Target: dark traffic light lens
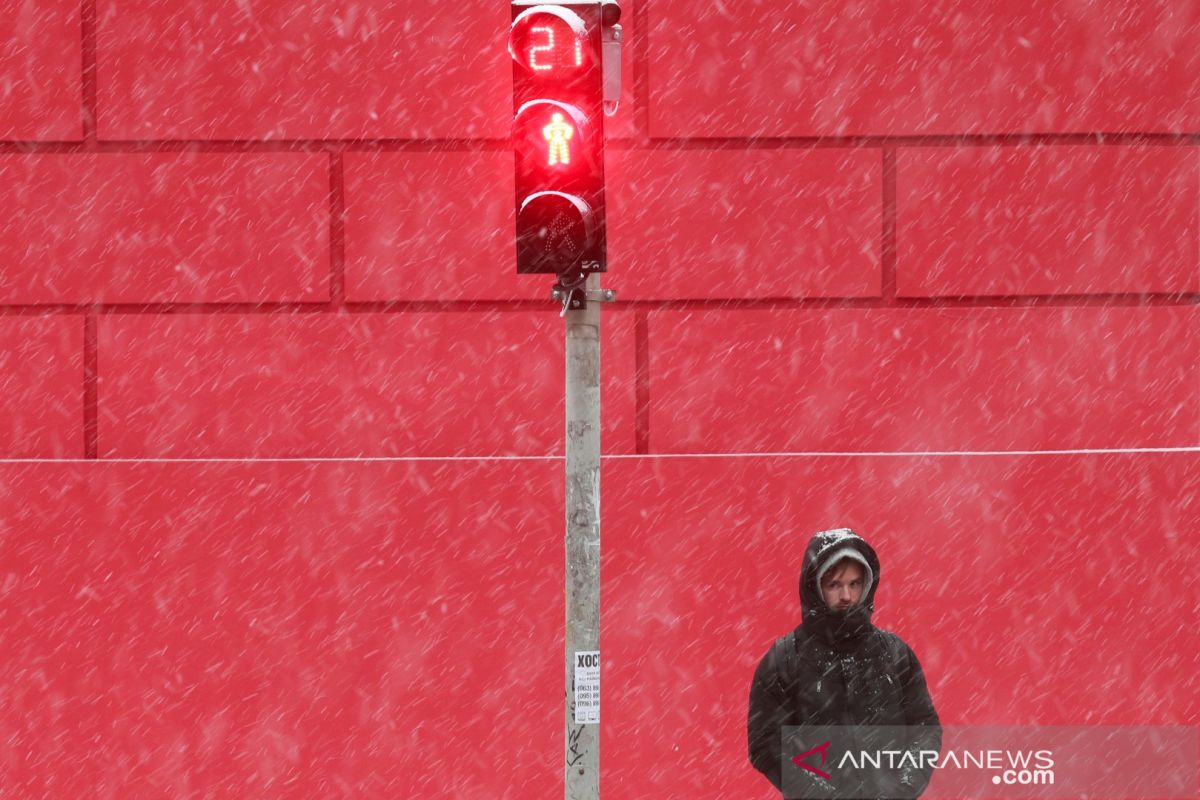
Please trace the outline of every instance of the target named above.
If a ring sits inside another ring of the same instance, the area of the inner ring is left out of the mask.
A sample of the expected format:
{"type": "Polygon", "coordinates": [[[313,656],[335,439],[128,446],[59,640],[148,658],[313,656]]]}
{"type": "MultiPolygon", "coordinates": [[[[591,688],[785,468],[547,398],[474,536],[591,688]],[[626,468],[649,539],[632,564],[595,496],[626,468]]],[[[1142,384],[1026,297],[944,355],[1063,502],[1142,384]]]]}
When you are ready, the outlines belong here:
{"type": "Polygon", "coordinates": [[[592,242],[591,209],[578,197],[558,192],[548,191],[532,195],[524,201],[518,215],[518,248],[521,253],[520,263],[529,265],[531,272],[566,273],[577,265],[592,242]]]}

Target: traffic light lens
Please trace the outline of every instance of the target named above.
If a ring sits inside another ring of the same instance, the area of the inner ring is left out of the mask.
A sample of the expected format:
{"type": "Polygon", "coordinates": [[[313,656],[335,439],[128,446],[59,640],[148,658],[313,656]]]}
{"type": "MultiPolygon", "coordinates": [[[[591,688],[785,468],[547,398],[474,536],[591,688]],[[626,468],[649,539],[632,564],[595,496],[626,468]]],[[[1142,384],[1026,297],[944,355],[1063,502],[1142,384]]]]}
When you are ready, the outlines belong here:
{"type": "Polygon", "coordinates": [[[558,192],[548,191],[532,195],[523,202],[518,214],[518,248],[522,263],[529,267],[528,271],[563,274],[576,267],[587,250],[593,243],[594,232],[591,220],[591,210],[585,202],[575,196],[558,192]]]}
{"type": "MultiPolygon", "coordinates": [[[[531,176],[574,175],[589,162],[587,150],[590,134],[589,120],[581,110],[571,104],[547,99],[535,99],[526,103],[519,109],[514,121],[513,137],[520,169],[531,176]]],[[[556,186],[547,188],[563,188],[556,186]]]]}
{"type": "Polygon", "coordinates": [[[584,31],[581,24],[574,27],[570,18],[543,11],[520,17],[513,25],[510,38],[510,50],[514,59],[523,65],[535,75],[542,78],[574,77],[585,65],[584,31]]]}

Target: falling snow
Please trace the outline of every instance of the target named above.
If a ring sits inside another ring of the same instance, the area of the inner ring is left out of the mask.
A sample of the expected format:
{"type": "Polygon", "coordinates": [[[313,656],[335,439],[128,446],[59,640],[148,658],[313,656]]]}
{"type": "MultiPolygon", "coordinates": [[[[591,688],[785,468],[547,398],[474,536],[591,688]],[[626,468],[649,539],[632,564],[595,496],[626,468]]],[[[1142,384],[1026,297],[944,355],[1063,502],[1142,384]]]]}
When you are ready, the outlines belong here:
{"type": "MultiPolygon", "coordinates": [[[[623,0],[621,46],[572,16],[524,31],[510,53],[509,24],[527,5],[360,0],[20,1],[0,30],[0,653],[0,798],[194,798],[593,797],[578,783],[599,780],[602,797],[778,798],[747,752],[750,688],[778,639],[813,624],[796,591],[810,536],[820,560],[861,536],[876,550],[886,580],[868,579],[870,641],[904,645],[891,672],[867,649],[821,650],[812,681],[782,684],[788,703],[837,696],[868,717],[893,709],[919,667],[953,752],[988,747],[980,730],[1138,733],[1165,780],[1155,796],[1197,797],[1195,733],[1200,722],[1200,591],[1190,576],[1200,535],[1200,4],[1173,2],[677,3],[623,0]],[[575,419],[575,439],[600,431],[600,464],[566,479],[566,327],[587,319],[551,297],[556,274],[518,274],[518,214],[532,181],[556,181],[538,252],[606,263],[587,302],[599,312],[600,368],[580,391],[601,404],[599,426],[575,419]],[[600,727],[574,724],[566,587],[599,591],[598,613],[582,622],[578,651],[600,651],[600,727]],[[513,95],[525,66],[600,67],[621,63],[615,94],[576,102],[548,82],[513,95]],[[527,172],[529,163],[603,170],[603,190],[578,203],[581,183],[527,172]],[[512,124],[524,100],[549,97],[560,128],[512,124]],[[567,523],[578,530],[599,582],[567,551],[567,523]]],[[[1061,796],[1096,794],[1070,782],[1117,768],[1058,756],[1061,796]]],[[[928,796],[974,796],[946,771],[934,771],[928,796]]]]}

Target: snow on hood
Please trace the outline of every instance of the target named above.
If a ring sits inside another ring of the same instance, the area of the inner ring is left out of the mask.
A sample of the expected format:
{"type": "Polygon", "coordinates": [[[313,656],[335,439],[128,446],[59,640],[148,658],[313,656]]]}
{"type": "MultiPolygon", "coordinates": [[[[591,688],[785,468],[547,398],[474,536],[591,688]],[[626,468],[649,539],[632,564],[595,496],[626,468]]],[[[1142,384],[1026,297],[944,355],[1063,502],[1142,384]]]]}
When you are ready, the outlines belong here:
{"type": "Polygon", "coordinates": [[[847,556],[844,551],[848,548],[864,562],[870,571],[870,581],[863,598],[855,608],[864,607],[873,612],[874,599],[880,580],[880,564],[876,553],[865,540],[848,527],[818,532],[811,537],[805,552],[800,578],[800,595],[802,615],[806,619],[814,612],[819,613],[827,610],[818,583],[818,574],[838,559],[847,556]]]}

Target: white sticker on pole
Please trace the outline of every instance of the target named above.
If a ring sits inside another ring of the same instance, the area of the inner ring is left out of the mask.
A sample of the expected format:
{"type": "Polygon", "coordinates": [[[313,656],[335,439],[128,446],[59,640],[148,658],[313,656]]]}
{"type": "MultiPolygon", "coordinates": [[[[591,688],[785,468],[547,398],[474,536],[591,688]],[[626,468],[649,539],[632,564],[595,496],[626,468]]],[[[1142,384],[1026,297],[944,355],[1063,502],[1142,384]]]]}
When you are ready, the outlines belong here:
{"type": "Polygon", "coordinates": [[[600,651],[576,651],[574,673],[575,724],[598,724],[600,708],[600,651]]]}

